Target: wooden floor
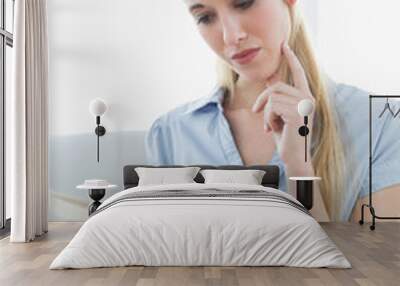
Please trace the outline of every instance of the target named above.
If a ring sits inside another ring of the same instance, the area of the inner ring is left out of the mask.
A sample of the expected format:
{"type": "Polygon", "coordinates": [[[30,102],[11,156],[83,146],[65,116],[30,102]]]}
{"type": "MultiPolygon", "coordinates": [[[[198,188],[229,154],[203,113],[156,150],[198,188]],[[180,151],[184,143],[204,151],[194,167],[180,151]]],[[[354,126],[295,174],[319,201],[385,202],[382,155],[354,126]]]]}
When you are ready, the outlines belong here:
{"type": "Polygon", "coordinates": [[[71,286],[78,285],[135,285],[139,286],[165,285],[169,286],[190,285],[224,285],[228,286],[241,285],[257,286],[266,285],[371,285],[400,285],[400,224],[387,222],[378,223],[375,233],[369,230],[368,225],[360,226],[352,223],[344,224],[322,224],[325,230],[352,263],[353,268],[348,270],[328,269],[313,269],[278,267],[132,267],[89,269],[83,270],[48,270],[49,264],[79,229],[82,223],[50,223],[48,234],[34,242],[27,244],[10,244],[7,238],[0,241],[0,286],[35,285],[71,286]]]}

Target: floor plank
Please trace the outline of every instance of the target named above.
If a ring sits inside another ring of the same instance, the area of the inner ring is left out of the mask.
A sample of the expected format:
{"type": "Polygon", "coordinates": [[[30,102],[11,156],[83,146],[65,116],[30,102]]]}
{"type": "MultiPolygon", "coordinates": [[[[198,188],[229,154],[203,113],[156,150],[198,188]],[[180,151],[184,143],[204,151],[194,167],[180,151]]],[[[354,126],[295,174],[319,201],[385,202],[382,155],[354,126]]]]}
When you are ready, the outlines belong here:
{"type": "Polygon", "coordinates": [[[361,226],[351,223],[325,223],[321,225],[331,238],[344,253],[352,264],[353,268],[348,270],[338,269],[315,269],[280,267],[145,267],[141,266],[76,270],[64,270],[50,271],[48,267],[57,254],[63,249],[79,229],[82,223],[49,223],[49,233],[29,244],[9,243],[8,237],[0,241],[0,285],[4,286],[31,285],[64,285],[68,286],[77,285],[97,285],[176,286],[184,285],[203,286],[254,286],[277,285],[303,285],[307,286],[322,285],[343,285],[380,286],[400,285],[400,224],[392,222],[380,222],[374,232],[370,231],[367,225],[361,226]]]}

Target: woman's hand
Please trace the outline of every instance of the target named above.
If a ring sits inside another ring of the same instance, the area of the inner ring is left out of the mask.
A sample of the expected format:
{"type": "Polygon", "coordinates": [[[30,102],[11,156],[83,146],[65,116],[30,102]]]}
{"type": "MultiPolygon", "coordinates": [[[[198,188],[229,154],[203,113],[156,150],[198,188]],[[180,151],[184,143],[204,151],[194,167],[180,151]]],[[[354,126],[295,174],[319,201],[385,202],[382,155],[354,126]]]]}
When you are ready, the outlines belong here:
{"type": "MultiPolygon", "coordinates": [[[[286,58],[293,77],[294,87],[282,82],[278,82],[266,88],[259,96],[253,106],[253,112],[259,112],[264,110],[264,130],[267,132],[273,132],[279,155],[287,166],[297,165],[304,160],[304,138],[298,134],[298,130],[304,123],[304,118],[298,114],[297,107],[299,102],[304,99],[310,99],[315,104],[315,100],[312,96],[304,70],[300,62],[292,50],[285,43],[282,48],[283,53],[286,58]]],[[[310,132],[308,136],[311,138],[312,131],[313,113],[309,117],[308,125],[310,132]]],[[[307,156],[311,159],[309,150],[307,150],[307,156]]]]}
{"type": "MultiPolygon", "coordinates": [[[[266,132],[273,132],[278,152],[285,165],[287,177],[296,176],[314,176],[314,171],[311,160],[304,162],[304,138],[298,134],[298,130],[304,123],[304,118],[298,114],[298,103],[304,99],[308,99],[312,101],[315,107],[315,100],[312,96],[304,70],[300,62],[292,50],[285,44],[282,49],[287,61],[293,77],[294,87],[282,82],[278,82],[268,87],[258,97],[253,107],[253,112],[259,112],[264,110],[264,120],[265,124],[264,128],[266,132]]],[[[319,221],[329,221],[329,217],[320,192],[319,185],[314,186],[314,206],[310,211],[313,217],[319,221]]],[[[292,181],[288,181],[288,189],[289,193],[296,197],[296,184],[292,181]]],[[[310,131],[308,135],[311,139],[312,132],[313,114],[309,115],[308,127],[310,131]]],[[[311,158],[310,153],[310,149],[308,146],[307,157],[311,158]]]]}

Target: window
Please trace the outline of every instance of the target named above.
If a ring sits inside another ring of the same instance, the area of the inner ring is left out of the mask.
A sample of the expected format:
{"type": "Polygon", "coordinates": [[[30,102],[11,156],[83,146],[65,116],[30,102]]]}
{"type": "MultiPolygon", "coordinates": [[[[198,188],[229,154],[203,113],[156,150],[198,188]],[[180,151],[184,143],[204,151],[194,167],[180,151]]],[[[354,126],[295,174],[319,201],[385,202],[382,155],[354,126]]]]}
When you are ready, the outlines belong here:
{"type": "Polygon", "coordinates": [[[13,38],[14,6],[14,0],[0,0],[0,230],[0,237],[5,231],[9,231],[9,222],[10,213],[9,201],[10,195],[6,193],[5,182],[5,124],[5,113],[6,97],[11,91],[11,79],[12,57],[13,38]]]}

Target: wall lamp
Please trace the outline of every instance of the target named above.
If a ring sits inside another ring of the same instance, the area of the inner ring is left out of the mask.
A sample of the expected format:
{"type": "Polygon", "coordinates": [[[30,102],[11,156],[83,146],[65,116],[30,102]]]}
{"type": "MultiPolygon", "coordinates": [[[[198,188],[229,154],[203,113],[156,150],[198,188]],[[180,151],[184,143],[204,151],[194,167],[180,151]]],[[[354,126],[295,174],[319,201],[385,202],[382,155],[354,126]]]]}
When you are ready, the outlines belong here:
{"type": "Polygon", "coordinates": [[[107,106],[105,102],[99,98],[95,98],[97,99],[92,100],[89,105],[89,110],[92,115],[96,117],[96,123],[97,127],[95,129],[95,133],[97,136],[97,162],[99,162],[99,137],[104,135],[106,133],[106,129],[102,126],[100,124],[100,117],[106,112],[107,108],[107,106]]]}

